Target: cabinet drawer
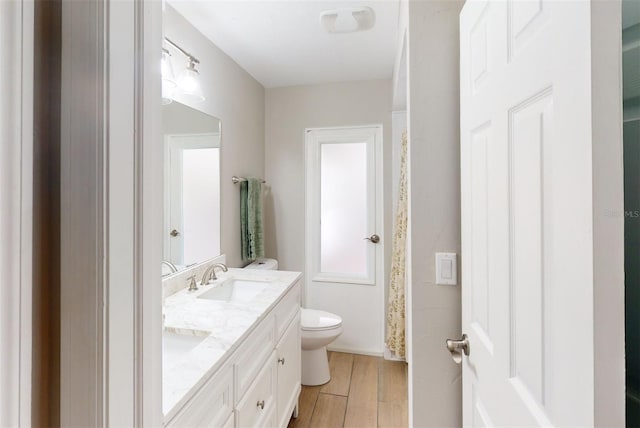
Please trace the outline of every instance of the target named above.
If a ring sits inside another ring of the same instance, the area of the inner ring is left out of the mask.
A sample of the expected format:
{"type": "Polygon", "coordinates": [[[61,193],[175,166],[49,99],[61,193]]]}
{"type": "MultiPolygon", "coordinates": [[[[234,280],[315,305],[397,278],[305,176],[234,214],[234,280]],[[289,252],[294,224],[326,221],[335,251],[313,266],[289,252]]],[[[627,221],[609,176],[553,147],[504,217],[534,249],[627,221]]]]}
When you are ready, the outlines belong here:
{"type": "Polygon", "coordinates": [[[251,383],[263,366],[275,348],[274,327],[274,316],[267,317],[247,339],[236,353],[237,356],[235,364],[236,380],[236,392],[235,401],[238,402],[244,395],[251,383]]]}
{"type": "Polygon", "coordinates": [[[207,381],[195,395],[180,411],[176,416],[165,425],[168,427],[221,427],[231,417],[233,417],[233,368],[230,364],[220,369],[217,374],[207,381]]]}
{"type": "Polygon", "coordinates": [[[274,396],[275,378],[275,373],[276,369],[273,361],[276,352],[272,352],[269,359],[253,382],[242,400],[238,405],[236,409],[236,426],[240,428],[261,427],[272,427],[276,401],[274,396]]]}
{"type": "Polygon", "coordinates": [[[284,297],[278,304],[275,309],[276,327],[276,338],[281,338],[290,322],[296,315],[300,309],[301,293],[300,281],[297,281],[295,285],[290,289],[284,297]]]}

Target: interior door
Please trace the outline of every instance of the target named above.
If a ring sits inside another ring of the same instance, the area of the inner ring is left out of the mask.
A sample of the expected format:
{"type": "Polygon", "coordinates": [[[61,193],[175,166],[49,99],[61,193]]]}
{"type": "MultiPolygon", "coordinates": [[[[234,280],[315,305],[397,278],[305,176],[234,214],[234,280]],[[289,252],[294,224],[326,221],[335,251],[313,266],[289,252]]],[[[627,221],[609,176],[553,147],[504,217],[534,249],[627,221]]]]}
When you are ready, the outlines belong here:
{"type": "Polygon", "coordinates": [[[220,161],[219,134],[193,134],[175,135],[166,135],[166,162],[168,166],[165,170],[166,177],[165,194],[165,227],[164,242],[167,259],[177,265],[189,265],[200,262],[220,253],[220,178],[219,169],[220,161]]]}
{"type": "Polygon", "coordinates": [[[592,172],[591,145],[590,2],[538,1],[490,1],[468,0],[460,16],[461,106],[462,282],[462,326],[468,342],[449,342],[450,348],[461,350],[467,345],[468,356],[461,358],[463,366],[463,420],[465,426],[592,426],[594,414],[592,172]]]}
{"type": "Polygon", "coordinates": [[[307,131],[307,225],[307,273],[306,304],[310,307],[334,312],[343,318],[344,332],[333,345],[342,350],[378,353],[382,351],[383,311],[382,259],[383,255],[381,160],[382,138],[382,126],[367,127],[311,129],[307,131]]]}

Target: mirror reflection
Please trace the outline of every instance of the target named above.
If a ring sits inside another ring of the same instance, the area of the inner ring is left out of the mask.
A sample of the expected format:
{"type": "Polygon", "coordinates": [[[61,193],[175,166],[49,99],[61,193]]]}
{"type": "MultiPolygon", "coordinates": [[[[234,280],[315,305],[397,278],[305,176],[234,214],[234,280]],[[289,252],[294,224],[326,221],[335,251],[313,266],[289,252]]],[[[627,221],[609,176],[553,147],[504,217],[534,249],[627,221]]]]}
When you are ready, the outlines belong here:
{"type": "Polygon", "coordinates": [[[207,260],[220,254],[220,171],[221,123],[219,119],[177,102],[162,106],[162,121],[164,141],[164,226],[162,275],[165,276],[191,265],[207,260]]]}

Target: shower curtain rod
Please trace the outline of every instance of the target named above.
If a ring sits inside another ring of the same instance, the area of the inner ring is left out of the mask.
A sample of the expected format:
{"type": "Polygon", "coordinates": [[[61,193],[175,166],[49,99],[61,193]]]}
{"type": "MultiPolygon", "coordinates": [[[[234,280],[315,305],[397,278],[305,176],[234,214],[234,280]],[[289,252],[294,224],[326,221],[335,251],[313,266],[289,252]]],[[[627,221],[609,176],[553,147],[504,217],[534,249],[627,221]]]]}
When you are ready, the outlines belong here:
{"type": "MultiPolygon", "coordinates": [[[[247,181],[247,178],[243,177],[232,176],[232,182],[235,184],[245,181],[247,181]]],[[[262,183],[266,183],[267,182],[263,179],[260,179],[261,184],[262,183]]]]}

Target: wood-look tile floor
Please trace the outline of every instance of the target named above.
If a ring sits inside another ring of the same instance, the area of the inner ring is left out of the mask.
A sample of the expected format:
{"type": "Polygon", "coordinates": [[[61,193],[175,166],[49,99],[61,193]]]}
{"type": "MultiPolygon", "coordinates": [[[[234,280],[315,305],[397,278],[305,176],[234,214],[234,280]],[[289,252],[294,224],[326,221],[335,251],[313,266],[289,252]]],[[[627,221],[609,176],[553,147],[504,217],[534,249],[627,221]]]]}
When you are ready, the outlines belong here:
{"type": "Polygon", "coordinates": [[[303,386],[299,401],[299,414],[297,419],[292,418],[288,428],[317,428],[340,427],[369,428],[383,427],[388,428],[404,428],[408,426],[407,413],[407,364],[403,362],[388,361],[383,358],[335,352],[329,352],[329,363],[331,375],[331,381],[325,385],[309,387],[303,386]]]}

